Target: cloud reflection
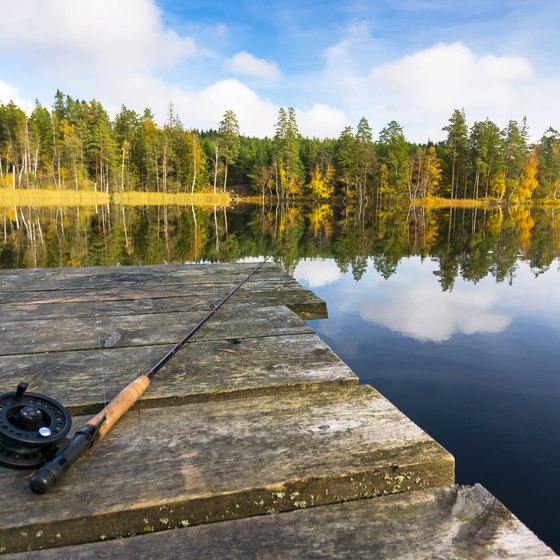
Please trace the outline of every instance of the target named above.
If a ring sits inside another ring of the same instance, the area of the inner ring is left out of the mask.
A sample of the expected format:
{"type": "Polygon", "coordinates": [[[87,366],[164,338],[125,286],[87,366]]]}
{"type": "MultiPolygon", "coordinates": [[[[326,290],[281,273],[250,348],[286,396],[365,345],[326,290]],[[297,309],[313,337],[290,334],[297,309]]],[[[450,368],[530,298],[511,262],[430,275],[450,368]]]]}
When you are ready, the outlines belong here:
{"type": "Polygon", "coordinates": [[[336,263],[332,260],[328,260],[304,259],[299,262],[294,273],[294,277],[298,282],[302,282],[311,288],[317,288],[338,281],[341,277],[341,273],[336,263]]]}
{"type": "Polygon", "coordinates": [[[426,274],[412,285],[404,286],[400,283],[388,284],[381,289],[382,299],[377,294],[367,299],[357,311],[363,319],[383,326],[421,341],[442,342],[448,340],[456,333],[473,334],[480,332],[487,333],[496,333],[502,331],[510,324],[512,317],[507,314],[495,311],[494,308],[498,300],[497,295],[491,291],[474,294],[464,285],[452,292],[442,292],[439,284],[426,274]]]}
{"type": "MultiPolygon", "coordinates": [[[[327,290],[337,290],[335,295],[325,294],[329,307],[329,315],[334,316],[337,312],[358,314],[362,319],[424,342],[443,342],[450,339],[454,334],[497,333],[506,329],[515,315],[502,306],[503,286],[496,283],[492,277],[475,284],[457,281],[453,292],[443,292],[433,273],[438,268],[436,263],[415,258],[402,260],[397,273],[387,281],[370,268],[358,284],[346,275],[337,286],[327,290]]],[[[311,263],[306,270],[306,279],[321,277],[321,270],[330,268],[324,263],[311,263]],[[311,269],[311,265],[322,264],[315,272],[311,269]]]]}

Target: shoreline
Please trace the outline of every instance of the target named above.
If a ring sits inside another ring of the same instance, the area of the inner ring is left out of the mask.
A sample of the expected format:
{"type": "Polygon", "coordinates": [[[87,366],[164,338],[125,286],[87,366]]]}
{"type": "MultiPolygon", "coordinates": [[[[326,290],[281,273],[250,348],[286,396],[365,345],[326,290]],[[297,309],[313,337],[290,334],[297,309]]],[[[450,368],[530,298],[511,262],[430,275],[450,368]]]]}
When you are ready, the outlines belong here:
{"type": "Polygon", "coordinates": [[[1,188],[0,193],[0,207],[9,208],[16,206],[36,206],[40,207],[93,206],[105,205],[110,203],[131,206],[191,205],[204,207],[223,206],[228,206],[232,199],[228,193],[199,192],[189,193],[135,192],[137,191],[107,194],[99,191],[65,189],[9,189],[1,188]]]}

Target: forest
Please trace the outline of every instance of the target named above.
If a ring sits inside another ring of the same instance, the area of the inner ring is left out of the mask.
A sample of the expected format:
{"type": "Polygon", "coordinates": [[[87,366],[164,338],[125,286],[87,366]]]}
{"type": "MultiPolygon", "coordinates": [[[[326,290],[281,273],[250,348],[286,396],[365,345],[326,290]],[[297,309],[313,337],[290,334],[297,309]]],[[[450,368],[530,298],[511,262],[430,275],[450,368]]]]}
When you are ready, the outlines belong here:
{"type": "Polygon", "coordinates": [[[536,144],[530,141],[527,121],[510,120],[504,130],[489,119],[468,124],[464,110],[456,109],[442,128],[447,138],[439,142],[418,144],[407,141],[402,125],[392,120],[375,138],[367,119],[363,116],[355,127],[347,126],[336,139],[305,138],[299,132],[295,110],[280,108],[276,125],[269,138],[241,136],[239,120],[233,110],[226,111],[216,130],[201,131],[184,126],[171,104],[164,124],[160,126],[149,108],[141,114],[124,106],[112,120],[100,102],[77,100],[57,90],[51,110],[37,102],[30,115],[12,102],[0,105],[0,187],[18,189],[40,188],[97,190],[112,193],[131,191],[173,193],[209,191],[234,193],[240,196],[255,195],[286,200],[301,198],[320,200],[349,198],[360,201],[410,200],[430,198],[488,200],[499,203],[517,203],[558,200],[560,196],[560,133],[550,127],[536,144]]]}

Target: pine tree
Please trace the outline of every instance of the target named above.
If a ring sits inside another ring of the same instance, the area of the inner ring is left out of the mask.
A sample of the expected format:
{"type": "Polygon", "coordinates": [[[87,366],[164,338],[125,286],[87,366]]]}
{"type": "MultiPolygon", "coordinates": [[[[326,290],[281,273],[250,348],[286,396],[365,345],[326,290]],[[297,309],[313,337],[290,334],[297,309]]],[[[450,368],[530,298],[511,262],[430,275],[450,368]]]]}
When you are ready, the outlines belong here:
{"type": "Polygon", "coordinates": [[[408,172],[409,166],[408,145],[405,138],[403,128],[395,121],[391,121],[387,126],[381,130],[377,146],[377,151],[379,162],[386,167],[388,174],[387,178],[389,187],[396,196],[403,196],[406,192],[409,176],[408,172]]]}
{"type": "Polygon", "coordinates": [[[523,168],[525,160],[529,152],[526,125],[520,127],[516,120],[510,120],[507,126],[502,133],[504,143],[505,159],[505,178],[512,190],[513,190],[520,179],[523,172],[523,168]]]}
{"type": "Polygon", "coordinates": [[[356,183],[360,200],[361,200],[367,191],[368,182],[373,174],[375,162],[375,155],[372,132],[371,128],[366,118],[362,117],[358,124],[356,134],[356,183]]]}
{"type": "Polygon", "coordinates": [[[498,126],[487,118],[486,120],[474,123],[471,129],[469,139],[469,146],[471,154],[471,160],[474,164],[474,177],[472,181],[473,189],[471,194],[474,199],[479,198],[482,188],[484,196],[488,196],[489,190],[494,177],[499,173],[503,174],[504,170],[503,145],[498,126]]]}
{"type": "Polygon", "coordinates": [[[448,133],[446,144],[448,149],[448,159],[451,163],[451,176],[450,180],[451,188],[451,198],[457,198],[457,196],[460,178],[463,177],[466,185],[468,165],[467,156],[468,158],[468,130],[464,110],[460,111],[456,109],[449,120],[449,124],[442,129],[448,133]]]}
{"type": "Polygon", "coordinates": [[[356,159],[357,151],[356,147],[357,141],[351,126],[347,126],[343,130],[340,135],[337,143],[336,158],[338,166],[338,178],[345,186],[345,193],[347,197],[352,193],[356,183],[356,159]]]}
{"type": "Polygon", "coordinates": [[[274,155],[276,171],[276,185],[279,196],[283,198],[288,196],[300,193],[304,175],[304,170],[300,155],[300,146],[301,136],[298,129],[294,109],[290,107],[287,112],[281,107],[279,111],[274,140],[274,155]]]}
{"type": "Polygon", "coordinates": [[[554,129],[550,127],[544,134],[540,141],[540,145],[538,149],[539,159],[539,181],[542,191],[541,198],[557,198],[560,193],[560,134],[554,129]]]}
{"type": "Polygon", "coordinates": [[[224,162],[224,174],[223,191],[226,192],[227,190],[228,168],[230,164],[234,165],[239,154],[240,142],[240,133],[239,124],[235,112],[231,110],[227,110],[219,126],[219,136],[221,148],[221,156],[224,162]]]}
{"type": "Polygon", "coordinates": [[[114,119],[113,126],[117,148],[120,154],[120,184],[121,190],[130,189],[135,187],[139,180],[137,167],[133,164],[135,152],[138,148],[136,144],[138,137],[138,132],[140,125],[140,117],[135,111],[127,108],[123,105],[120,111],[114,119]]]}

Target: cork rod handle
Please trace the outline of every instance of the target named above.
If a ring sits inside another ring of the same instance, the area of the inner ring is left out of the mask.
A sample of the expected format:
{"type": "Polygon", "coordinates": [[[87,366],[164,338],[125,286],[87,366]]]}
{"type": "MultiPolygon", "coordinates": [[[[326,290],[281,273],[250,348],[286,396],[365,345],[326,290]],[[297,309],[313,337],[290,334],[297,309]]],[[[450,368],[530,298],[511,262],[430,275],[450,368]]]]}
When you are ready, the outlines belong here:
{"type": "Polygon", "coordinates": [[[100,426],[97,442],[101,441],[104,437],[118,421],[140,398],[144,393],[150,384],[150,379],[145,375],[141,375],[118,393],[108,405],[95,416],[85,423],[85,426],[96,427],[105,416],[105,422],[100,426]]]}

